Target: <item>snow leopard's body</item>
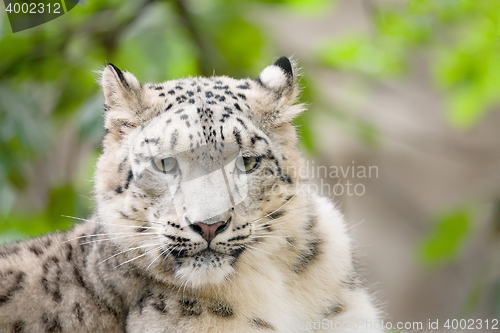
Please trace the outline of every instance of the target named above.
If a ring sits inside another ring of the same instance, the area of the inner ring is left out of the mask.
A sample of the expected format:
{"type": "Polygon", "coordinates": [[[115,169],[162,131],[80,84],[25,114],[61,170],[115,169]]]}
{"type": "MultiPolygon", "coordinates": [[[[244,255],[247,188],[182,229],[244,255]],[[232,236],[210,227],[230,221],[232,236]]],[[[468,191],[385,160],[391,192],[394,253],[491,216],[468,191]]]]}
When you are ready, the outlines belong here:
{"type": "Polygon", "coordinates": [[[304,107],[294,104],[297,95],[294,69],[289,60],[283,57],[263,71],[257,80],[236,80],[228,77],[190,78],[142,86],[133,75],[109,65],[103,70],[102,81],[105,98],[105,128],[104,150],[97,166],[95,184],[97,210],[94,216],[69,231],[0,247],[0,332],[292,332],[321,331],[348,332],[357,324],[357,331],[380,332],[361,323],[376,322],[377,313],[359,279],[353,263],[352,248],[343,217],[329,201],[309,192],[299,172],[303,162],[296,147],[297,135],[290,122],[304,107]]]}

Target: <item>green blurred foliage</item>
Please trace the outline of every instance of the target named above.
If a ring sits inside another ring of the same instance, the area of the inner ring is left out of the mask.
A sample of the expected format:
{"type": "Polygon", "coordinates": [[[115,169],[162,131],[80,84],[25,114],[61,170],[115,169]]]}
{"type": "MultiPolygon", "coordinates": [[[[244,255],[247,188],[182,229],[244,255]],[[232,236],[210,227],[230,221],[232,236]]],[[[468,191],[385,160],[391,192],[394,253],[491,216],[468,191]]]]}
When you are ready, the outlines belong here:
{"type": "Polygon", "coordinates": [[[397,6],[376,7],[369,0],[364,3],[373,21],[373,32],[369,32],[342,36],[326,42],[318,48],[317,58],[322,64],[337,69],[366,76],[371,79],[380,80],[388,77],[404,75],[411,71],[410,64],[416,54],[425,55],[431,64],[429,69],[437,87],[443,92],[446,103],[446,113],[451,124],[461,129],[468,129],[480,120],[485,112],[500,105],[500,50],[499,46],[500,16],[500,2],[496,0],[439,0],[409,0],[397,6]]]}
{"type": "Polygon", "coordinates": [[[434,266],[457,258],[459,254],[465,239],[468,235],[471,229],[471,224],[474,219],[473,215],[470,209],[464,208],[458,208],[451,211],[440,214],[435,220],[434,225],[434,230],[422,242],[420,246],[420,258],[423,263],[429,266],[434,266]]]}

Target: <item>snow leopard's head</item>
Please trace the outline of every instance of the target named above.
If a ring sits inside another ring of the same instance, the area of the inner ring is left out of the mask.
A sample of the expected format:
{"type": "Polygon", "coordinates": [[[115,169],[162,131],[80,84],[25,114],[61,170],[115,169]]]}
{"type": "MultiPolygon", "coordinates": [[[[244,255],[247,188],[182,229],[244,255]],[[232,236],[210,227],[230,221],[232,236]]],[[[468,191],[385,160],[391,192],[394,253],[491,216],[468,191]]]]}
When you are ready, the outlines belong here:
{"type": "Polygon", "coordinates": [[[285,245],[297,228],[291,212],[300,180],[297,172],[301,161],[296,145],[297,137],[291,120],[304,109],[301,104],[294,105],[298,92],[294,65],[287,57],[282,57],[262,71],[258,78],[237,80],[229,77],[189,78],[174,80],[156,84],[141,84],[131,73],[123,71],[110,64],[102,71],[102,85],[105,98],[105,125],[107,132],[104,142],[104,151],[98,162],[95,185],[99,219],[110,239],[137,265],[176,282],[198,286],[220,283],[236,272],[244,260],[253,260],[267,253],[272,254],[285,245]]]}

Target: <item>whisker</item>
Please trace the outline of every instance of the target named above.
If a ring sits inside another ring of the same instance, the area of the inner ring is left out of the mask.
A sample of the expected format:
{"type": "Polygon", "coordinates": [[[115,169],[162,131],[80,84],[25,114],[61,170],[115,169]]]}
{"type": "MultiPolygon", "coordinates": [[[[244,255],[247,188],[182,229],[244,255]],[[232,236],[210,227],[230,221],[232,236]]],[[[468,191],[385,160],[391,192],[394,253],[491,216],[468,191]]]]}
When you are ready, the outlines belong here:
{"type": "Polygon", "coordinates": [[[108,223],[99,221],[96,221],[88,219],[75,217],[64,215],[61,216],[77,220],[88,222],[99,224],[109,225],[125,227],[138,228],[138,227],[150,229],[157,229],[161,230],[161,228],[155,227],[153,226],[149,227],[145,227],[133,225],[119,224],[108,223]]]}
{"type": "MultiPolygon", "coordinates": [[[[147,234],[141,233],[143,234],[133,234],[117,237],[113,238],[99,239],[92,241],[86,242],[79,244],[82,245],[89,244],[97,242],[113,240],[125,238],[136,236],[148,236],[157,235],[155,234],[147,234]]],[[[150,239],[156,239],[157,237],[153,238],[150,239]]]]}
{"type": "Polygon", "coordinates": [[[158,224],[163,225],[164,223],[156,221],[150,220],[146,220],[136,219],[131,217],[125,218],[127,217],[120,217],[108,215],[104,215],[100,214],[100,216],[115,219],[124,220],[135,221],[139,222],[146,223],[158,224]]]}
{"type": "Polygon", "coordinates": [[[276,255],[262,249],[249,245],[247,245],[248,248],[260,251],[274,257],[276,257],[276,255]]]}
{"type": "MultiPolygon", "coordinates": [[[[292,216],[285,215],[287,216],[283,216],[276,219],[272,219],[272,221],[270,222],[266,222],[256,225],[255,227],[256,231],[258,228],[266,228],[264,227],[267,223],[271,223],[268,225],[277,226],[278,226],[287,222],[288,222],[291,217],[292,216]]],[[[293,212],[304,208],[298,208],[296,209],[291,210],[288,212],[293,212]]]]}
{"type": "MultiPolygon", "coordinates": [[[[84,235],[74,238],[69,239],[63,242],[62,243],[62,244],[75,240],[85,238],[100,236],[104,236],[121,235],[131,235],[129,236],[136,235],[150,235],[153,233],[146,234],[142,233],[104,233],[100,234],[94,234],[84,235]]],[[[156,234],[155,232],[154,234],[156,234]]]]}
{"type": "Polygon", "coordinates": [[[166,257],[167,259],[169,255],[177,248],[178,248],[178,246],[174,246],[174,247],[170,249],[170,250],[166,255],[165,252],[166,251],[162,249],[162,250],[159,256],[155,258],[151,264],[147,267],[149,269],[154,262],[160,257],[163,255],[165,255],[165,259],[166,257]]]}
{"type": "Polygon", "coordinates": [[[99,265],[119,255],[133,250],[149,247],[153,246],[157,246],[160,244],[151,244],[149,245],[144,245],[136,247],[131,248],[120,252],[115,254],[100,262],[96,265],[99,265]]]}
{"type": "Polygon", "coordinates": [[[164,256],[165,251],[163,248],[160,252],[160,254],[148,265],[147,269],[149,269],[157,259],[159,259],[163,254],[164,256]]]}
{"type": "Polygon", "coordinates": [[[284,238],[282,237],[280,237],[276,235],[254,235],[255,238],[260,237],[265,238],[269,238],[281,240],[284,238]]]}
{"type": "Polygon", "coordinates": [[[268,217],[282,208],[290,202],[296,195],[295,193],[293,196],[282,205],[273,211],[269,213],[262,217],[252,221],[252,223],[257,222],[267,217],[268,217]]]}
{"type": "Polygon", "coordinates": [[[125,264],[135,260],[148,254],[149,253],[162,248],[162,246],[158,246],[154,248],[148,251],[147,251],[141,255],[138,256],[128,260],[120,264],[113,268],[115,269],[125,264]]]}

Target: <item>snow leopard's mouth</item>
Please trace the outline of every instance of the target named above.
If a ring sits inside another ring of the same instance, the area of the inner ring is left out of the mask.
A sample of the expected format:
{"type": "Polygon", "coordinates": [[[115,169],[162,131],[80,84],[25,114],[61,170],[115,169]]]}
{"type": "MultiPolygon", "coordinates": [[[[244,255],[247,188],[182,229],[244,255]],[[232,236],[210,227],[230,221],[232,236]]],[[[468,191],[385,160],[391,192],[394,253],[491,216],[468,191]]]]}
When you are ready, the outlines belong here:
{"type": "Polygon", "coordinates": [[[175,250],[169,251],[169,255],[173,256],[176,258],[192,258],[197,261],[212,260],[218,261],[222,258],[232,257],[236,260],[244,250],[244,248],[239,249],[231,251],[231,253],[224,253],[211,248],[207,248],[194,254],[190,253],[186,250],[175,250]]]}
{"type": "Polygon", "coordinates": [[[207,248],[205,249],[194,254],[193,255],[191,251],[185,250],[174,250],[170,251],[170,255],[174,256],[176,258],[183,258],[192,257],[198,259],[196,258],[202,257],[219,256],[224,256],[225,254],[218,251],[216,251],[212,249],[207,248]]]}

